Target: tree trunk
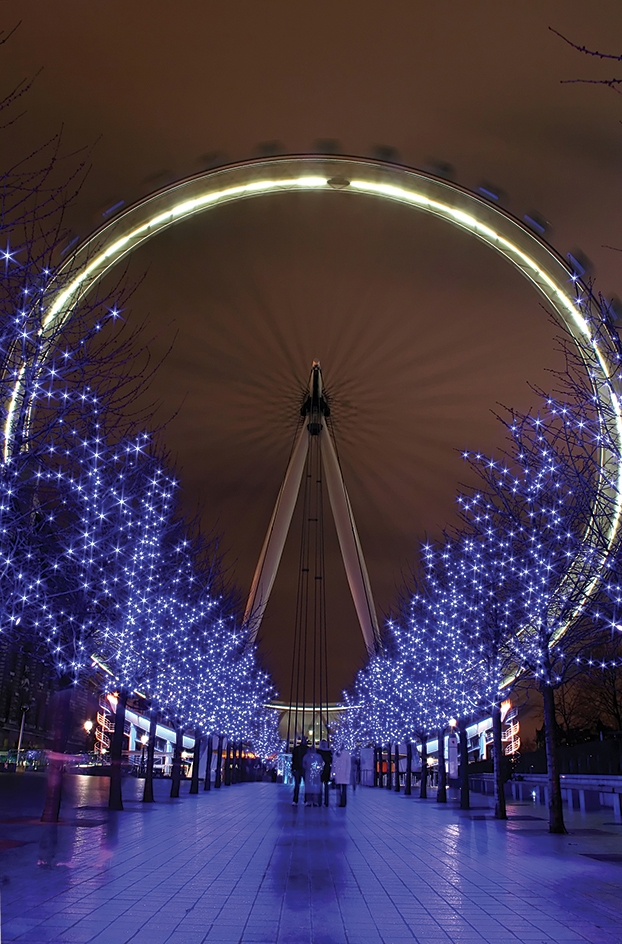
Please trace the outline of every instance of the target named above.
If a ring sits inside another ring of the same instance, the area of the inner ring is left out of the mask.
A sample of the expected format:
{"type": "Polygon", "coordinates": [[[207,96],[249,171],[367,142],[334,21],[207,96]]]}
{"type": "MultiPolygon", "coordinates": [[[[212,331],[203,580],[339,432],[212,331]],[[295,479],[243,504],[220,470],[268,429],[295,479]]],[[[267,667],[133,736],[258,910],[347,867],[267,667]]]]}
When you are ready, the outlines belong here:
{"type": "Polygon", "coordinates": [[[504,774],[502,735],[502,724],[499,704],[494,704],[492,712],[493,735],[494,790],[495,804],[495,818],[505,820],[507,819],[504,782],[503,778],[504,774]]]}
{"type": "Polygon", "coordinates": [[[379,781],[379,767],[378,748],[377,744],[374,744],[373,751],[374,760],[373,783],[373,787],[378,787],[379,781]]]}
{"type": "Polygon", "coordinates": [[[391,743],[389,742],[387,746],[387,772],[386,789],[391,790],[392,788],[392,760],[391,743]]]}
{"type": "Polygon", "coordinates": [[[400,758],[399,751],[399,744],[400,743],[396,742],[395,747],[394,761],[395,765],[395,792],[400,792],[400,783],[399,762],[400,758]]]}
{"type": "Polygon", "coordinates": [[[611,713],[616,724],[616,728],[618,731],[622,730],[622,702],[619,696],[616,679],[617,673],[614,677],[612,696],[612,704],[611,713]]]}
{"type": "Polygon", "coordinates": [[[425,735],[421,739],[421,771],[420,794],[420,798],[424,799],[427,798],[427,784],[428,770],[427,747],[427,743],[425,735]]]}
{"type": "Polygon", "coordinates": [[[564,825],[559,767],[557,756],[557,729],[555,711],[554,688],[542,680],[540,688],[543,697],[544,713],[544,726],[548,779],[549,833],[565,834],[566,830],[564,825]]]}
{"type": "Polygon", "coordinates": [[[241,741],[239,747],[240,769],[240,782],[246,782],[246,776],[245,761],[242,742],[241,741]]]}
{"type": "Polygon", "coordinates": [[[176,726],[176,739],[173,762],[172,769],[171,787],[170,798],[179,798],[180,794],[181,772],[181,756],[183,748],[183,730],[180,726],[176,726]]]}
{"type": "Polygon", "coordinates": [[[64,760],[62,756],[65,750],[68,738],[71,718],[71,707],[72,693],[71,680],[67,680],[67,684],[52,695],[50,705],[53,720],[52,735],[52,751],[49,757],[49,763],[47,771],[46,794],[41,820],[44,824],[58,822],[61,807],[64,760]]]}
{"type": "Polygon", "coordinates": [[[444,745],[444,729],[439,729],[438,734],[438,776],[437,803],[447,803],[447,776],[445,760],[444,745]]]}
{"type": "Polygon", "coordinates": [[[213,734],[209,733],[208,737],[206,755],[206,764],[205,773],[204,790],[207,791],[211,790],[211,771],[213,751],[213,734]]]}
{"type": "Polygon", "coordinates": [[[231,742],[227,738],[227,743],[225,756],[224,777],[224,785],[227,786],[231,785],[231,763],[230,759],[231,755],[231,742]]]}
{"type": "Polygon", "coordinates": [[[154,802],[153,779],[153,774],[155,751],[157,720],[157,713],[152,704],[151,711],[148,746],[147,749],[147,764],[145,774],[145,780],[143,796],[143,802],[154,802]]]}
{"type": "Polygon", "coordinates": [[[109,810],[123,811],[121,774],[126,702],[127,702],[127,691],[122,689],[118,696],[115,714],[115,724],[110,752],[111,756],[109,803],[109,810]]]}
{"type": "Polygon", "coordinates": [[[412,756],[412,745],[409,739],[406,743],[406,757],[407,769],[405,783],[405,795],[411,796],[412,792],[411,778],[412,756]]]}
{"type": "Polygon", "coordinates": [[[215,774],[215,779],[214,788],[220,788],[222,783],[222,758],[223,740],[223,736],[219,734],[217,753],[217,762],[215,774]]]}
{"type": "Polygon", "coordinates": [[[459,739],[460,769],[460,809],[470,809],[469,785],[468,762],[468,742],[465,719],[460,719],[458,723],[459,739]]]}
{"type": "Polygon", "coordinates": [[[189,793],[192,795],[197,795],[199,791],[199,769],[201,742],[202,741],[200,728],[196,727],[194,734],[195,742],[193,754],[193,760],[191,781],[189,793]]]}

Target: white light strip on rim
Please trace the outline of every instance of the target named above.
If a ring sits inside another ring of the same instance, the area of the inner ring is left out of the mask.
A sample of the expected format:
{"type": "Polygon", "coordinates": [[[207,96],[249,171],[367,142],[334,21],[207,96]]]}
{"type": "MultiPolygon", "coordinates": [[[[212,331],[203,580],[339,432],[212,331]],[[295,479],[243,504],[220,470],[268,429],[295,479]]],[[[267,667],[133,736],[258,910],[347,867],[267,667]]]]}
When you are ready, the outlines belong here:
{"type": "Polygon", "coordinates": [[[160,214],[118,239],[110,246],[94,258],[57,298],[52,305],[43,323],[44,330],[64,308],[69,304],[83,283],[91,276],[95,276],[106,261],[106,270],[113,260],[131,249],[130,243],[143,240],[147,236],[151,236],[171,223],[221,202],[256,194],[273,192],[288,189],[315,189],[327,186],[327,179],[319,177],[303,177],[292,179],[257,181],[248,184],[210,192],[192,200],[183,202],[160,214]]]}

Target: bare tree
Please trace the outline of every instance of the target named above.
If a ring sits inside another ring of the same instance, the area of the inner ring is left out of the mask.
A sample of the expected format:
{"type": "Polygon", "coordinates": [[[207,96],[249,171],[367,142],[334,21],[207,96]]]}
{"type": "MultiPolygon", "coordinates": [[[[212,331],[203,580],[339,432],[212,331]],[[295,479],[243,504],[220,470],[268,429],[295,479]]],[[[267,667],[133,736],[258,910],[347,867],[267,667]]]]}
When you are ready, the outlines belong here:
{"type": "MultiPolygon", "coordinates": [[[[599,60],[613,61],[622,62],[622,54],[607,54],[573,42],[556,29],[549,27],[551,31],[578,52],[599,60]]],[[[563,84],[573,84],[577,83],[602,85],[610,88],[619,93],[622,91],[622,77],[614,77],[601,79],[588,78],[586,79],[582,78],[561,80],[563,84]]]]}

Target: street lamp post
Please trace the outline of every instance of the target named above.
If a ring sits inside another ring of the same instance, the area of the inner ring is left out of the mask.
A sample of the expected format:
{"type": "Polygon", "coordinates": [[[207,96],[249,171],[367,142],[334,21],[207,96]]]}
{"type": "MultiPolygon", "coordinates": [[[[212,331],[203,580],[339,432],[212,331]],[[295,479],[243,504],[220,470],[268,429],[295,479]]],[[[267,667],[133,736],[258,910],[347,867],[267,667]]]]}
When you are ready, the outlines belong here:
{"type": "Polygon", "coordinates": [[[23,738],[23,734],[26,714],[29,709],[29,705],[22,705],[22,713],[20,729],[17,747],[17,754],[16,767],[20,766],[20,758],[21,746],[23,738]]]}

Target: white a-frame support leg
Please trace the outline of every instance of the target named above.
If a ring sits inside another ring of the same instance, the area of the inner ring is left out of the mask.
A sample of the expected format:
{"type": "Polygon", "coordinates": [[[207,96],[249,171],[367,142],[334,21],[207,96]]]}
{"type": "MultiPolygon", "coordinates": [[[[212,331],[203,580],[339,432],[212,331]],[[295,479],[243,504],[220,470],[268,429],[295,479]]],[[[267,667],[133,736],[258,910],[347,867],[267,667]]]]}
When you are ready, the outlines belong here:
{"type": "Polygon", "coordinates": [[[322,462],[332,511],[348,582],[364,640],[369,653],[373,655],[379,648],[380,636],[370,582],[352,510],[334,445],[324,419],[322,419],[321,448],[322,462]]]}
{"type": "MultiPolygon", "coordinates": [[[[352,510],[334,445],[323,416],[321,417],[320,448],[329,498],[349,586],[366,646],[371,655],[378,650],[380,636],[370,582],[352,510]]],[[[279,493],[255,572],[244,616],[247,644],[252,644],[256,639],[279,565],[298,496],[308,450],[310,433],[306,423],[296,440],[281,489],[279,493]]]]}
{"type": "Polygon", "coordinates": [[[305,423],[296,440],[288,465],[283,483],[279,492],[254,575],[244,615],[244,624],[247,644],[252,644],[256,639],[279,565],[298,496],[309,445],[309,434],[305,423]]]}

